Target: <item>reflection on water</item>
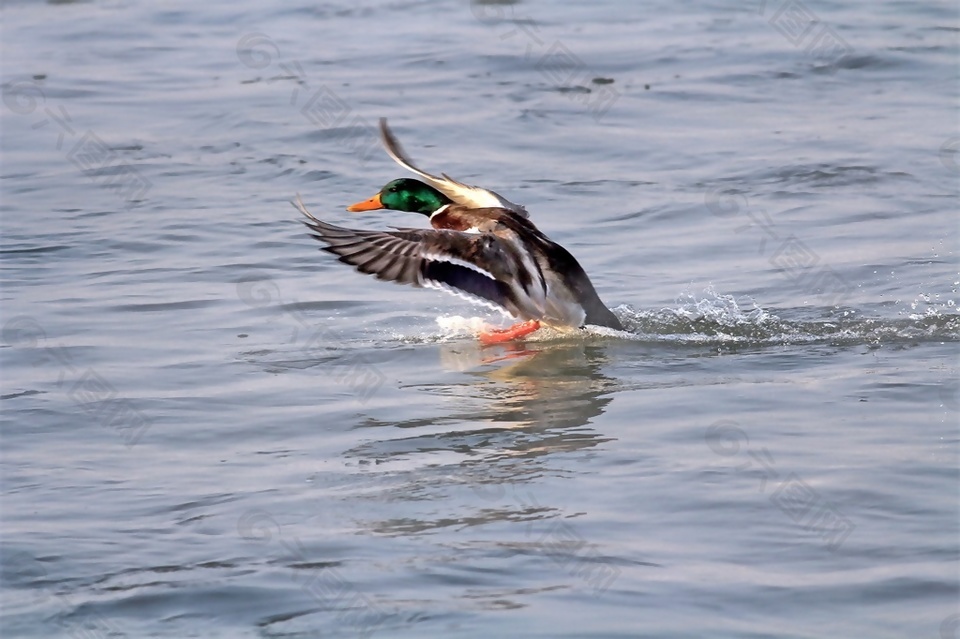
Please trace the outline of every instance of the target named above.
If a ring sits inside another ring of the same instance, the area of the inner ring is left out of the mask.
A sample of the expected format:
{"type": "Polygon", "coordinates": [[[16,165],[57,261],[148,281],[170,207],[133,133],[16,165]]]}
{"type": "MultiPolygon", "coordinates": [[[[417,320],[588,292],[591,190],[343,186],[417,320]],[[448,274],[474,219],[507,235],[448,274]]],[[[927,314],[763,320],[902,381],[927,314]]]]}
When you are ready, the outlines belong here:
{"type": "Polygon", "coordinates": [[[451,530],[458,538],[437,550],[431,570],[477,570],[460,566],[464,556],[483,556],[491,563],[526,561],[542,562],[557,573],[547,586],[474,588],[460,595],[471,600],[471,606],[499,609],[524,607],[532,594],[558,589],[589,588],[601,593],[615,582],[620,573],[616,559],[602,548],[588,543],[574,521],[587,513],[566,511],[554,498],[563,496],[563,490],[542,491],[542,479],[549,477],[561,482],[574,481],[578,473],[571,469],[570,457],[614,440],[589,425],[606,410],[619,383],[601,372],[608,359],[605,346],[583,344],[507,345],[484,349],[471,342],[440,345],[439,358],[444,369],[457,375],[456,381],[407,387],[442,398],[435,416],[392,423],[367,420],[368,433],[395,432],[387,426],[397,426],[402,432],[429,431],[391,439],[376,439],[347,450],[343,456],[366,470],[347,479],[331,493],[349,514],[358,533],[405,539],[451,530]],[[442,552],[451,552],[449,559],[441,559],[442,552]]]}
{"type": "Polygon", "coordinates": [[[406,387],[450,399],[444,406],[452,411],[413,420],[385,421],[370,419],[363,424],[367,427],[423,428],[437,424],[456,423],[469,428],[368,443],[348,451],[350,455],[380,464],[397,455],[446,450],[490,460],[518,456],[531,459],[552,451],[570,451],[594,446],[606,440],[595,431],[581,428],[600,415],[611,400],[617,382],[601,373],[600,368],[606,360],[602,345],[568,344],[539,347],[515,345],[484,349],[468,343],[440,345],[440,361],[446,370],[469,371],[456,382],[406,387]]]}
{"type": "MultiPolygon", "coordinates": [[[[613,439],[588,426],[611,402],[616,382],[600,371],[607,358],[603,346],[577,344],[531,347],[518,345],[484,348],[469,343],[440,345],[440,361],[446,370],[466,372],[456,383],[417,385],[416,390],[449,399],[432,419],[428,417],[389,423],[369,419],[364,426],[438,431],[397,438],[374,440],[345,451],[345,457],[373,467],[366,475],[387,474],[392,486],[387,495],[378,494],[376,500],[435,502],[450,495],[451,490],[469,489],[480,501],[501,502],[510,493],[516,496],[519,487],[544,476],[569,477],[574,474],[558,465],[551,465],[550,453],[570,453],[590,449],[613,439]]],[[[385,534],[407,534],[451,526],[475,526],[497,521],[519,521],[560,516],[560,508],[528,499],[515,499],[508,506],[480,507],[469,515],[390,518],[367,523],[370,531],[385,534]]]]}

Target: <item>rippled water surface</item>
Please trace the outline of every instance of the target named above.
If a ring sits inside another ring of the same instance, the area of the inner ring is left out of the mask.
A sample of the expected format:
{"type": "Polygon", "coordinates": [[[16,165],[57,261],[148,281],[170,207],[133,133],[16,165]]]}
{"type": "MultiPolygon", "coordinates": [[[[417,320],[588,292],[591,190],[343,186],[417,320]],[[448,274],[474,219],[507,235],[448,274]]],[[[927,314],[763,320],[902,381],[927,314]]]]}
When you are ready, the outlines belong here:
{"type": "Polygon", "coordinates": [[[958,9],[955,3],[714,2],[360,1],[267,6],[249,2],[10,2],[2,7],[2,533],[0,537],[3,637],[957,637],[958,627],[960,269],[958,265],[958,9]],[[288,202],[298,193],[322,220],[365,228],[425,225],[424,218],[390,211],[353,215],[343,209],[404,173],[380,150],[374,123],[383,115],[422,166],[485,186],[526,205],[539,227],[577,255],[626,331],[540,332],[527,342],[481,349],[472,334],[481,323],[504,321],[453,296],[378,283],[319,253],[288,202]]]}

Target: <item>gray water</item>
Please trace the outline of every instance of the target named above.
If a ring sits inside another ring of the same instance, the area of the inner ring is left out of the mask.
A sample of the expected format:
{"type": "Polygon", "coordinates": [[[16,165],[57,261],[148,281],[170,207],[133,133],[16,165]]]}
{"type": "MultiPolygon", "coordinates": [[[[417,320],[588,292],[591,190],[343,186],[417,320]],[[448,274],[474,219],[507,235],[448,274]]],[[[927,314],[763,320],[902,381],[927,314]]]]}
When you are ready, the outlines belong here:
{"type": "Polygon", "coordinates": [[[269,8],[253,2],[5,2],[2,11],[2,503],[2,637],[958,637],[960,268],[958,264],[958,6],[952,2],[599,2],[424,1],[301,3],[269,8]],[[424,218],[397,212],[346,213],[343,208],[404,173],[380,150],[374,124],[383,115],[423,167],[493,189],[528,207],[540,228],[575,254],[627,329],[569,336],[543,331],[527,342],[481,349],[472,334],[478,323],[505,320],[449,295],[389,285],[354,272],[317,249],[288,202],[298,193],[322,220],[365,228],[425,225],[424,218]]]}

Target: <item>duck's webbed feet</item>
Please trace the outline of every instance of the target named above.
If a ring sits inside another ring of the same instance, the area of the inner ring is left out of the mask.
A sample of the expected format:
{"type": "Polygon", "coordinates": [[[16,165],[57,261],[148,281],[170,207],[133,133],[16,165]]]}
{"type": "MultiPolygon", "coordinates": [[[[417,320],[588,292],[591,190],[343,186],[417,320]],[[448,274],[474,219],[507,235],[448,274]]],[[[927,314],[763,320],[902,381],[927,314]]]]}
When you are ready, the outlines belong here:
{"type": "Polygon", "coordinates": [[[537,320],[532,320],[519,323],[504,329],[485,329],[478,334],[479,341],[485,345],[491,345],[511,341],[525,336],[539,329],[541,323],[537,320]]]}

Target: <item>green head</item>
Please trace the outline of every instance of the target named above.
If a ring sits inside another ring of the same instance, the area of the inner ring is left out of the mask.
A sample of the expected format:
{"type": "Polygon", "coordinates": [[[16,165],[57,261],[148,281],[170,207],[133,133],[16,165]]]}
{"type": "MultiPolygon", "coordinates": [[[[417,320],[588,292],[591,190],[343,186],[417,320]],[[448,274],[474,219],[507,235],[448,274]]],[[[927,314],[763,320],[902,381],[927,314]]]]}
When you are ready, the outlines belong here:
{"type": "Polygon", "coordinates": [[[386,184],[376,195],[369,199],[350,206],[346,210],[354,212],[383,209],[422,213],[428,216],[444,205],[452,203],[450,199],[436,189],[416,179],[403,178],[394,180],[386,184]]]}

